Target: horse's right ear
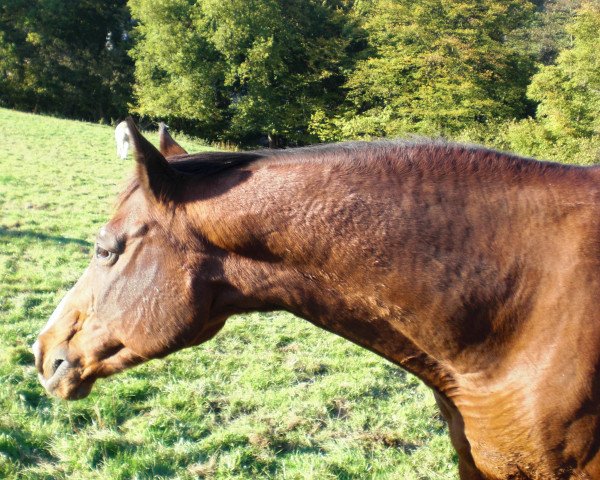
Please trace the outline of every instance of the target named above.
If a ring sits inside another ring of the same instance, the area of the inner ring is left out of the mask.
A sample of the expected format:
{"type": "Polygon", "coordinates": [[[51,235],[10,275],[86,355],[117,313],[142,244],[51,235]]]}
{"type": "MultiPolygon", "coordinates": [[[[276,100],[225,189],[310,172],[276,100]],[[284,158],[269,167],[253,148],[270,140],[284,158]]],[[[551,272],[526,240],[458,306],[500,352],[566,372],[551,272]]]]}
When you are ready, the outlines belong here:
{"type": "Polygon", "coordinates": [[[166,126],[163,122],[160,122],[159,127],[159,142],[160,150],[161,154],[167,157],[178,155],[187,154],[188,152],[179,145],[170,135],[166,126]]]}
{"type": "Polygon", "coordinates": [[[131,117],[128,117],[126,120],[130,135],[130,139],[133,146],[134,156],[137,163],[137,177],[142,187],[155,199],[160,202],[168,202],[173,199],[173,195],[176,190],[180,174],[171,167],[163,155],[140,133],[131,117]]]}

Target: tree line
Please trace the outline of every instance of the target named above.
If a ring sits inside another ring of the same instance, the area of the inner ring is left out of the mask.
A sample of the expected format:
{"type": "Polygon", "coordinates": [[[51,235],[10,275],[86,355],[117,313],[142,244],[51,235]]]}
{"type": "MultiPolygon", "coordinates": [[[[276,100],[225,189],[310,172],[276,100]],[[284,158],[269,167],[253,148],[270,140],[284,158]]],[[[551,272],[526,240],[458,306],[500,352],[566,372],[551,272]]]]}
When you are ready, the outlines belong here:
{"type": "Polygon", "coordinates": [[[245,145],[283,146],[350,139],[420,135],[475,142],[542,158],[582,163],[600,161],[600,0],[307,0],[128,0],[61,2],[51,0],[7,0],[0,5],[0,105],[97,121],[114,121],[132,111],[141,116],[167,120],[171,126],[213,140],[227,141],[245,145]]]}

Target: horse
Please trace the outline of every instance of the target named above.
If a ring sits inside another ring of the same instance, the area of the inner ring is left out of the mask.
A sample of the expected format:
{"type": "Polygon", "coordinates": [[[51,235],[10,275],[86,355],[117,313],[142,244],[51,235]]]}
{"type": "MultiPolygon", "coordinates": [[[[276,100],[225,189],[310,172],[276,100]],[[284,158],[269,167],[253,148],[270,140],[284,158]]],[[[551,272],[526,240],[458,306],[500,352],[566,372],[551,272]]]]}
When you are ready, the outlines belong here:
{"type": "Polygon", "coordinates": [[[533,160],[480,147],[433,141],[385,141],[344,143],[283,150],[187,154],[162,127],[158,150],[127,120],[136,159],[135,177],[119,197],[114,215],[98,232],[93,258],[84,273],[59,304],[33,346],[40,381],[49,393],[66,400],[87,397],[95,381],[171,352],[204,343],[216,335],[233,313],[286,310],[376,353],[419,377],[431,388],[448,425],[461,479],[600,479],[600,167],[581,167],[533,160]]]}

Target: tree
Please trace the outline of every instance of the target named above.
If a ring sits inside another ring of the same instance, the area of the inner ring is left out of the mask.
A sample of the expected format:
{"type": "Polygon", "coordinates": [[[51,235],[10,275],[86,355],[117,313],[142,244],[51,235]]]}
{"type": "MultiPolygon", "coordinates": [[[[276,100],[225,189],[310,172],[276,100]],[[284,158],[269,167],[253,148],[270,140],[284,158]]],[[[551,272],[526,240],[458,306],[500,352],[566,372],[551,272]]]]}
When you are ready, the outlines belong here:
{"type": "Polygon", "coordinates": [[[539,102],[537,116],[551,132],[558,136],[563,135],[588,137],[600,133],[600,34],[600,1],[587,1],[582,4],[573,21],[566,30],[572,37],[572,44],[558,55],[556,65],[543,67],[533,78],[529,90],[530,97],[539,102]]]}
{"type": "Polygon", "coordinates": [[[127,111],[132,74],[132,63],[125,52],[130,44],[126,32],[130,26],[130,17],[124,0],[68,2],[60,2],[49,0],[8,0],[0,4],[0,104],[14,108],[55,113],[92,120],[109,119],[121,116],[127,111]]]}
{"type": "Polygon", "coordinates": [[[597,161],[600,144],[600,34],[600,2],[596,0],[584,0],[570,24],[565,29],[571,39],[570,45],[559,53],[555,65],[544,66],[533,78],[528,93],[531,98],[539,103],[536,114],[536,121],[531,120],[514,124],[508,130],[508,141],[512,147],[524,153],[540,154],[553,159],[586,163],[597,161]]]}
{"type": "Polygon", "coordinates": [[[535,49],[535,53],[539,61],[544,65],[549,65],[554,63],[560,51],[569,47],[572,40],[570,35],[565,28],[568,23],[572,21],[574,14],[581,5],[581,0],[548,0],[543,3],[542,10],[540,11],[535,25],[531,28],[530,43],[535,49]]]}
{"type": "Polygon", "coordinates": [[[411,132],[424,134],[453,136],[467,127],[523,116],[527,106],[526,87],[533,68],[532,57],[519,51],[509,42],[511,31],[531,20],[534,10],[533,4],[524,0],[465,0],[450,2],[439,0],[374,0],[360,4],[363,11],[356,12],[365,21],[361,24],[368,33],[369,55],[358,62],[346,85],[348,90],[347,105],[332,118],[323,115],[313,120],[313,129],[327,132],[327,124],[342,138],[353,137],[400,135],[411,132]]]}
{"type": "Polygon", "coordinates": [[[200,1],[168,0],[158,3],[148,0],[130,0],[133,16],[140,22],[135,30],[137,44],[133,51],[136,67],[135,93],[139,103],[139,112],[146,115],[192,119],[206,136],[253,143],[261,135],[268,136],[272,145],[281,142],[303,143],[312,140],[306,126],[312,114],[317,108],[329,108],[340,101],[344,70],[351,60],[348,53],[352,46],[352,27],[346,16],[350,6],[343,1],[291,0],[206,0],[200,1]]]}

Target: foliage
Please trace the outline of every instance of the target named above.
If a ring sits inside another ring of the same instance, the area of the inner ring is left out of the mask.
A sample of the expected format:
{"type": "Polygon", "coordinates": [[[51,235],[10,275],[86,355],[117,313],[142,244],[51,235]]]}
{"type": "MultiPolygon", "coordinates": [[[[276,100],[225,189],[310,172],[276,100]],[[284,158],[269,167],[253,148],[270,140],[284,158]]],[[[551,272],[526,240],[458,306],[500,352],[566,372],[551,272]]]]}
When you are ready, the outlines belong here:
{"type": "Polygon", "coordinates": [[[135,92],[139,103],[138,112],[153,116],[193,119],[204,135],[244,141],[262,134],[269,137],[271,144],[277,144],[280,137],[296,143],[311,140],[306,127],[311,114],[318,108],[329,108],[339,102],[344,69],[350,61],[348,53],[352,45],[352,26],[347,17],[348,6],[341,0],[316,1],[272,0],[208,0],[202,1],[166,0],[159,3],[149,0],[130,0],[133,16],[141,22],[135,29],[137,44],[132,53],[136,63],[136,80],[135,92]]]}
{"type": "Polygon", "coordinates": [[[128,0],[70,2],[7,0],[0,5],[0,105],[94,120],[113,120],[125,115],[129,109],[208,139],[247,145],[279,146],[345,139],[417,134],[480,142],[564,161],[578,154],[579,161],[592,162],[596,157],[597,102],[596,83],[598,38],[592,17],[599,0],[322,0],[128,0]],[[534,59],[540,71],[535,77],[534,59]]]}
{"type": "Polygon", "coordinates": [[[525,27],[530,33],[528,40],[530,47],[534,52],[539,62],[546,66],[554,63],[560,51],[569,47],[571,40],[571,35],[566,31],[565,26],[572,21],[574,14],[581,5],[581,0],[547,0],[538,14],[533,25],[525,27]]]}
{"type": "MultiPolygon", "coordinates": [[[[112,128],[0,109],[0,150],[12,153],[0,162],[0,382],[0,478],[10,480],[210,478],[221,479],[364,479],[449,480],[457,477],[456,460],[446,431],[429,389],[418,380],[374,354],[286,313],[256,314],[235,318],[212,341],[100,381],[88,398],[74,403],[47,397],[38,381],[30,346],[58,302],[87,266],[97,230],[108,218],[115,197],[134,165],[116,158],[112,128]]],[[[183,147],[196,152],[202,146],[184,140],[183,147]]]]}
{"type": "Polygon", "coordinates": [[[567,27],[567,32],[572,38],[572,44],[559,54],[555,65],[544,66],[533,78],[528,91],[531,98],[539,103],[537,108],[536,121],[528,120],[511,125],[507,132],[507,138],[511,147],[520,152],[541,156],[562,161],[575,161],[579,163],[590,163],[598,161],[598,154],[600,147],[600,35],[600,3],[596,0],[584,0],[575,17],[567,27]]]}
{"type": "Polygon", "coordinates": [[[130,93],[132,67],[126,53],[128,41],[124,34],[129,26],[130,19],[124,0],[72,2],[63,2],[51,0],[5,0],[0,5],[0,104],[14,108],[54,113],[93,120],[116,118],[125,114],[130,93]]]}
{"type": "Polygon", "coordinates": [[[336,118],[313,118],[313,131],[325,130],[327,120],[337,131],[337,135],[344,138],[399,135],[410,133],[452,136],[471,125],[523,116],[526,106],[525,90],[533,67],[531,57],[515,48],[508,40],[514,29],[529,22],[533,13],[533,4],[523,0],[464,0],[453,2],[438,0],[375,0],[361,4],[363,11],[356,12],[364,19],[362,25],[368,33],[370,51],[358,64],[347,81],[349,107],[339,112],[336,118]]]}
{"type": "Polygon", "coordinates": [[[573,38],[573,45],[559,54],[556,65],[544,67],[533,77],[529,92],[531,97],[540,103],[538,110],[538,118],[543,119],[544,124],[553,134],[587,137],[600,132],[600,2],[593,1],[584,3],[578,12],[574,22],[568,26],[567,31],[573,38]]]}

